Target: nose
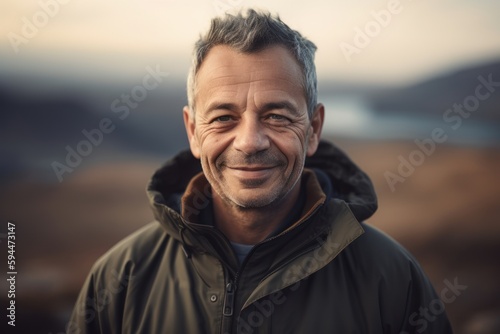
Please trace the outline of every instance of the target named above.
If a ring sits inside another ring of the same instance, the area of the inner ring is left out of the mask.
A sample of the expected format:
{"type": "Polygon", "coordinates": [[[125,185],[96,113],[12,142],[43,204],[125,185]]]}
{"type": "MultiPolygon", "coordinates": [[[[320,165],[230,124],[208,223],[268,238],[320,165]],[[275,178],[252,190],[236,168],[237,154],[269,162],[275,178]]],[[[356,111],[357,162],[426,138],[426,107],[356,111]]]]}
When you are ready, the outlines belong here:
{"type": "Polygon", "coordinates": [[[264,150],[268,149],[270,146],[270,141],[266,132],[266,128],[260,121],[259,117],[255,116],[248,115],[248,117],[243,117],[237,129],[234,141],[233,142],[233,147],[237,150],[247,155],[251,155],[264,150]]]}

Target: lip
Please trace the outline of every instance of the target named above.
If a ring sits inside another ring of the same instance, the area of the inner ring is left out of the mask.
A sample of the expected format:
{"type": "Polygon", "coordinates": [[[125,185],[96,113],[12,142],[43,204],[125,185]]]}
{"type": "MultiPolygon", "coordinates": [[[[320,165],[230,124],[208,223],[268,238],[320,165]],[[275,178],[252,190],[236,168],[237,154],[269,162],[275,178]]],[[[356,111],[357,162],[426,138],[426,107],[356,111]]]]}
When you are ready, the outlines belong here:
{"type": "Polygon", "coordinates": [[[249,171],[257,171],[268,170],[274,168],[274,166],[232,166],[234,167],[229,167],[229,168],[234,170],[249,171]]]}
{"type": "Polygon", "coordinates": [[[232,174],[238,178],[243,179],[264,179],[269,177],[274,170],[276,166],[233,166],[228,168],[232,174]]]}

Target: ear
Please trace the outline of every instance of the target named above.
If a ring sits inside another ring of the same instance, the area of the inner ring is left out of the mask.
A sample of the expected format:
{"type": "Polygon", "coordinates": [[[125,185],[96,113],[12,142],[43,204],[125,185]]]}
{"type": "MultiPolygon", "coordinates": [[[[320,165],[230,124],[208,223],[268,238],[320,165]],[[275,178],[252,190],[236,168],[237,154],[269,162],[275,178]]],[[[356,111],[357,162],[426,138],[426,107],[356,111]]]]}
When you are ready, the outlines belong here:
{"type": "Polygon", "coordinates": [[[311,121],[311,125],[309,129],[308,139],[307,156],[312,156],[316,151],[320,141],[321,135],[324,119],[324,105],[320,103],[317,104],[313,113],[311,121]]]}
{"type": "Polygon", "coordinates": [[[196,126],[195,119],[195,114],[190,110],[188,106],[183,107],[183,117],[187,135],[190,145],[190,149],[193,155],[194,156],[199,159],[200,157],[200,150],[199,145],[195,131],[196,126]]]}

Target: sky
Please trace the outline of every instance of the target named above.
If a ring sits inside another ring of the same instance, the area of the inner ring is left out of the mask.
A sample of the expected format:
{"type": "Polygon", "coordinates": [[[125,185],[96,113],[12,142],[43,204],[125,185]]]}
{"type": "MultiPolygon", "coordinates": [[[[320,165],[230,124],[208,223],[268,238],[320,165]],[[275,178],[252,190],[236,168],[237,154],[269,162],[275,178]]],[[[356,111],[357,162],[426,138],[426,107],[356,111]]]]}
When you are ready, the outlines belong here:
{"type": "Polygon", "coordinates": [[[145,67],[158,65],[174,77],[185,78],[190,62],[192,47],[199,35],[209,27],[210,18],[228,11],[234,12],[247,7],[259,8],[278,14],[288,25],[302,33],[318,46],[316,61],[319,79],[357,82],[386,83],[412,83],[433,75],[476,63],[500,59],[500,0],[386,0],[380,1],[358,0],[303,1],[291,0],[256,1],[248,0],[61,0],[17,1],[0,1],[0,73],[55,73],[59,75],[107,79],[143,75],[145,67]]]}

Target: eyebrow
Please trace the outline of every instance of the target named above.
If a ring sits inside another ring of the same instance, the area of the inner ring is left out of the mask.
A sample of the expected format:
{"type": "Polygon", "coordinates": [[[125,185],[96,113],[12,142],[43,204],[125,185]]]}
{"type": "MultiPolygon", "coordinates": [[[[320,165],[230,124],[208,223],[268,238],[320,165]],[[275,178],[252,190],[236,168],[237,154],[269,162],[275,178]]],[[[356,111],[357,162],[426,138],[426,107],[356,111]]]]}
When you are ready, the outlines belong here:
{"type": "Polygon", "coordinates": [[[267,103],[263,106],[262,111],[266,112],[267,111],[275,109],[285,109],[292,113],[293,114],[298,116],[301,114],[300,113],[297,107],[293,104],[287,101],[279,101],[277,102],[273,102],[267,103]]]}
{"type": "MultiPolygon", "coordinates": [[[[300,113],[297,107],[293,104],[287,101],[278,101],[274,102],[270,102],[265,104],[260,110],[262,112],[266,112],[275,109],[284,109],[297,116],[300,116],[300,113]]],[[[239,108],[236,104],[228,102],[221,102],[215,101],[209,104],[208,108],[206,109],[206,113],[208,114],[216,110],[226,110],[235,111],[239,108]]]]}
{"type": "Polygon", "coordinates": [[[215,110],[229,110],[233,111],[237,110],[237,106],[233,103],[227,103],[215,101],[215,102],[209,104],[208,109],[207,107],[206,112],[207,114],[214,111],[215,110]]]}

